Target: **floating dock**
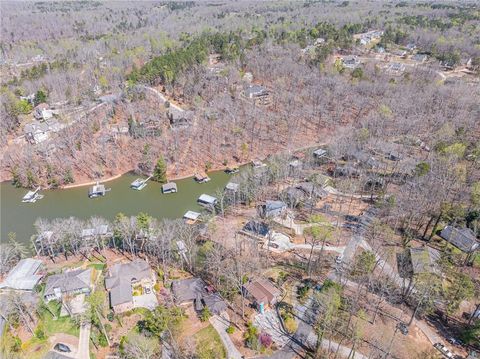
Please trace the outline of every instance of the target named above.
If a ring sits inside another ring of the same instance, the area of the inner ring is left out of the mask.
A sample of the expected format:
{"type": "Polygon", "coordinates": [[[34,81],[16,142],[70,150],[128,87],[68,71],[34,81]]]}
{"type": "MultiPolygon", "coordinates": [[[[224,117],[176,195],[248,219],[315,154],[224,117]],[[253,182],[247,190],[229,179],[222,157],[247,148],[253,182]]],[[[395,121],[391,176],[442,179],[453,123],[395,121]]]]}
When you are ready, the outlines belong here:
{"type": "Polygon", "coordinates": [[[234,167],[232,168],[228,168],[224,171],[226,172],[224,173],[231,174],[229,175],[234,174],[239,172],[239,168],[238,167],[234,167]]]}
{"type": "Polygon", "coordinates": [[[196,175],[195,173],[194,180],[198,183],[205,183],[210,181],[211,180],[206,173],[197,173],[196,175]]]}
{"type": "Polygon", "coordinates": [[[44,196],[38,193],[40,191],[40,187],[37,187],[34,191],[30,191],[22,198],[22,202],[25,203],[34,203],[38,200],[43,198],[44,196]]]}
{"type": "Polygon", "coordinates": [[[137,178],[135,181],[133,181],[130,186],[133,189],[137,190],[141,190],[146,187],[147,183],[147,181],[153,176],[150,176],[146,179],[137,178]]]}
{"type": "Polygon", "coordinates": [[[173,193],[177,193],[177,187],[176,183],[172,182],[170,182],[163,185],[162,186],[162,193],[164,194],[173,193]]]}
{"type": "Polygon", "coordinates": [[[187,224],[193,224],[197,221],[201,214],[197,212],[189,210],[184,214],[183,218],[187,224]]]}
{"type": "Polygon", "coordinates": [[[89,195],[89,198],[95,198],[101,196],[105,196],[106,192],[110,191],[112,189],[108,188],[105,188],[105,185],[101,184],[100,185],[98,181],[96,184],[89,189],[88,197],[89,195]]]}

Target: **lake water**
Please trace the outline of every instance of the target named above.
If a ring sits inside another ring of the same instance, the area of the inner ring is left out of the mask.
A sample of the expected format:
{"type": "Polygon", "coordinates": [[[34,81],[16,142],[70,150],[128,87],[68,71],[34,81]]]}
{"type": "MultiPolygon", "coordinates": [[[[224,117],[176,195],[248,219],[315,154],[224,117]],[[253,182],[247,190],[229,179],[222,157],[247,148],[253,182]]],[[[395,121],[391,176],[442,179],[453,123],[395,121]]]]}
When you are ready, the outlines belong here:
{"type": "Polygon", "coordinates": [[[115,180],[105,183],[106,188],[111,188],[111,192],[106,192],[106,196],[93,199],[88,199],[88,192],[89,186],[60,190],[49,190],[39,191],[45,197],[35,203],[21,203],[22,198],[28,190],[12,186],[10,182],[4,182],[0,184],[1,213],[0,211],[1,242],[5,242],[9,232],[15,232],[19,241],[25,243],[30,243],[30,238],[35,232],[33,225],[36,219],[40,217],[50,219],[73,216],[78,218],[85,219],[95,216],[103,217],[109,220],[113,220],[116,214],[121,212],[129,216],[144,212],[156,218],[181,218],[187,210],[201,211],[202,207],[195,202],[202,193],[214,195],[217,189],[223,189],[231,177],[222,171],[208,173],[212,181],[202,184],[198,184],[191,178],[176,181],[179,193],[169,194],[161,194],[161,184],[148,180],[148,185],[141,191],[131,189],[130,185],[138,176],[131,174],[126,174],[115,180]]]}

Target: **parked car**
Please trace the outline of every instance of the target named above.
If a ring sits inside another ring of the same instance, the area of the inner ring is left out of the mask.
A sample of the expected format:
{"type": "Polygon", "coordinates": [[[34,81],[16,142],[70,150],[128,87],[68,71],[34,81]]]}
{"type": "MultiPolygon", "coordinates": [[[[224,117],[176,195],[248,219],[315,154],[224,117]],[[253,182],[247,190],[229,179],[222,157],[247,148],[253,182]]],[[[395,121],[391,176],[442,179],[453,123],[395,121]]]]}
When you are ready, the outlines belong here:
{"type": "Polygon", "coordinates": [[[434,347],[438,350],[447,358],[454,358],[454,356],[452,352],[444,345],[440,343],[436,343],[435,342],[434,347]]]}
{"type": "Polygon", "coordinates": [[[149,287],[145,287],[144,290],[145,294],[150,294],[151,292],[151,288],[149,287]]]}
{"type": "Polygon", "coordinates": [[[62,352],[67,353],[71,352],[71,349],[66,345],[62,343],[58,343],[54,346],[54,350],[59,351],[57,352],[62,352]]]}
{"type": "Polygon", "coordinates": [[[446,340],[451,344],[453,345],[457,345],[462,346],[463,344],[464,343],[460,340],[453,337],[450,337],[446,340]]]}
{"type": "Polygon", "coordinates": [[[338,255],[335,260],[336,265],[337,264],[341,264],[343,260],[343,255],[338,255]]]}

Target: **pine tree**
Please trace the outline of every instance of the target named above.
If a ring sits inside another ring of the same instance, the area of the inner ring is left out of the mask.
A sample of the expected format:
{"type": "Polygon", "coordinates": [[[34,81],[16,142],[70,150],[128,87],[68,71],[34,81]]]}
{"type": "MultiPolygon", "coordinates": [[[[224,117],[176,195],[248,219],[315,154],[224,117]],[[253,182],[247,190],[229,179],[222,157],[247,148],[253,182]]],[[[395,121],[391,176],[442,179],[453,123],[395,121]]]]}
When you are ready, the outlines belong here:
{"type": "Polygon", "coordinates": [[[167,179],[166,175],[167,167],[164,159],[161,155],[154,169],[152,179],[155,181],[162,183],[166,183],[167,179]]]}

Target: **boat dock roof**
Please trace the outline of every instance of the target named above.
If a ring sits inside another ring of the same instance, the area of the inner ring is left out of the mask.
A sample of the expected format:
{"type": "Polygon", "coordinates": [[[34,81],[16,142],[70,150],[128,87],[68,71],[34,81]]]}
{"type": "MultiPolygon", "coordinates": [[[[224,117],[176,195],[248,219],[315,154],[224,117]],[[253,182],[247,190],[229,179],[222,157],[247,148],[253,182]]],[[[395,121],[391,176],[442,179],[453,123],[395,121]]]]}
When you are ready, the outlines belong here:
{"type": "Polygon", "coordinates": [[[162,186],[162,191],[164,192],[177,191],[177,186],[175,182],[169,182],[163,185],[162,186]]]}
{"type": "Polygon", "coordinates": [[[198,199],[197,201],[201,203],[210,204],[214,205],[217,201],[217,198],[214,197],[206,194],[202,194],[198,199]]]}
{"type": "Polygon", "coordinates": [[[194,221],[198,219],[200,215],[200,213],[193,211],[188,210],[184,215],[183,218],[186,219],[194,221]]]}

